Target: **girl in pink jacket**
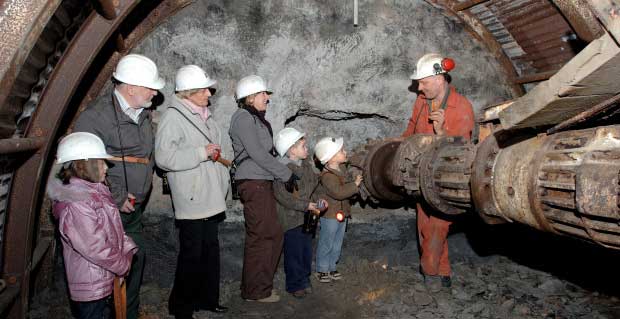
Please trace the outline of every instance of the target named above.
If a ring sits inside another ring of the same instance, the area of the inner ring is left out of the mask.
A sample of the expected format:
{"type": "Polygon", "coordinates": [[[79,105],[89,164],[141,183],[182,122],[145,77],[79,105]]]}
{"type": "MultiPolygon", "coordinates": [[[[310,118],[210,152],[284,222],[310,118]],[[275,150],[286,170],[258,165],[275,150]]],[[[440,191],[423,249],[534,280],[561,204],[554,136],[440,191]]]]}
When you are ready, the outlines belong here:
{"type": "Polygon", "coordinates": [[[71,134],[62,139],[58,147],[57,162],[63,166],[59,174],[48,183],[48,196],[54,201],[53,214],[57,220],[62,241],[65,267],[71,299],[76,302],[77,318],[106,318],[110,312],[109,299],[112,294],[114,276],[124,276],[129,270],[133,254],[137,251],[137,246],[124,232],[119,213],[108,187],[104,184],[107,167],[104,159],[112,157],[106,153],[104,143],[94,134],[83,132],[71,134]]]}

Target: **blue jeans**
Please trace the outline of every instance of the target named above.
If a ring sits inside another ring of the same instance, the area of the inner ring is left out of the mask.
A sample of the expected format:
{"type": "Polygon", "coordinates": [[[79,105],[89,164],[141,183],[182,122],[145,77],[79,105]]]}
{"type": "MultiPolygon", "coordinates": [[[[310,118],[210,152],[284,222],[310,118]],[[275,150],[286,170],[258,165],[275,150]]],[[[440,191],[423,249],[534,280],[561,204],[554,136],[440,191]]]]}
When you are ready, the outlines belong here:
{"type": "Polygon", "coordinates": [[[286,276],[286,292],[293,292],[302,290],[310,286],[310,282],[309,277],[311,273],[312,259],[312,234],[303,233],[301,227],[296,227],[289,230],[284,233],[284,268],[286,276]]]}
{"type": "Polygon", "coordinates": [[[340,222],[335,219],[320,217],[320,230],[317,248],[317,256],[316,258],[317,272],[329,272],[336,271],[336,264],[339,260],[346,226],[346,222],[340,222]]]}
{"type": "Polygon", "coordinates": [[[76,313],[76,319],[105,319],[109,318],[112,310],[109,301],[110,303],[109,296],[101,299],[93,301],[83,302],[74,302],[76,313]]]}

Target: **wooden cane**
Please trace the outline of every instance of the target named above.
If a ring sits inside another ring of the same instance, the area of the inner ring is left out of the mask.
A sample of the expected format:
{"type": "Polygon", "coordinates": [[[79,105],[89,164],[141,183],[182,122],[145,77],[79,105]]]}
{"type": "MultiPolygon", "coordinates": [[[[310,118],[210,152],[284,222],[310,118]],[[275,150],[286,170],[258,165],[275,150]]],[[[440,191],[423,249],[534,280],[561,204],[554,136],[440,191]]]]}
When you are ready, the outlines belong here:
{"type": "Polygon", "coordinates": [[[114,302],[116,317],[116,319],[126,319],[126,281],[121,277],[114,277],[114,302]]]}
{"type": "Polygon", "coordinates": [[[222,164],[227,167],[230,167],[232,163],[231,161],[225,159],[220,157],[220,158],[217,159],[217,163],[218,162],[222,164]]]}

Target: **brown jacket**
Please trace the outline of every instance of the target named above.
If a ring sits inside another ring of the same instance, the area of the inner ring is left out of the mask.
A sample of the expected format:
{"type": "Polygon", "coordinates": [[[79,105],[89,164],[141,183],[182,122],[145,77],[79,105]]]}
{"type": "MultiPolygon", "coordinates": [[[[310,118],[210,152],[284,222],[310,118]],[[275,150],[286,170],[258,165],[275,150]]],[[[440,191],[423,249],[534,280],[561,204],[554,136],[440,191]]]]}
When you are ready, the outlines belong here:
{"type": "Polygon", "coordinates": [[[321,183],[316,192],[325,196],[320,196],[326,199],[329,205],[328,209],[322,217],[336,219],[336,212],[340,210],[344,211],[346,217],[351,215],[351,208],[350,199],[358,193],[358,187],[354,182],[353,176],[348,172],[346,166],[342,164],[339,171],[329,169],[326,167],[324,168],[320,178],[321,183]]]}

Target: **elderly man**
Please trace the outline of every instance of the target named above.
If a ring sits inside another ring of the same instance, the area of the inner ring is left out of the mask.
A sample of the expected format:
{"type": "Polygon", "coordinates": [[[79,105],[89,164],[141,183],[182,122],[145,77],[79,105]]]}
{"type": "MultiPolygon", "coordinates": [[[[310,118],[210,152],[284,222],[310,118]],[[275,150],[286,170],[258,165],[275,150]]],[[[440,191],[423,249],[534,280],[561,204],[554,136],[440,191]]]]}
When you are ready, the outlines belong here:
{"type": "MultiPolygon", "coordinates": [[[[455,88],[449,85],[447,72],[454,68],[454,63],[451,59],[447,59],[438,54],[426,54],[418,60],[416,69],[411,79],[418,82],[418,94],[408,126],[402,136],[406,137],[415,134],[433,134],[443,136],[461,136],[470,140],[474,124],[474,115],[471,104],[466,98],[456,92],[455,88]]],[[[417,203],[417,215],[418,237],[421,249],[421,270],[426,286],[435,293],[444,287],[451,287],[451,270],[448,255],[448,245],[447,238],[451,221],[447,220],[445,216],[422,203],[417,203]]]]}
{"type": "Polygon", "coordinates": [[[219,313],[226,312],[227,308],[219,305],[220,263],[218,225],[225,217],[226,197],[229,187],[228,163],[220,158],[221,146],[225,141],[220,125],[216,122],[208,108],[210,97],[214,94],[216,81],[210,78],[203,69],[195,65],[188,65],[179,69],[176,76],[176,95],[162,117],[157,130],[155,158],[158,166],[166,171],[174,206],[176,222],[179,229],[180,249],[174,283],[169,300],[169,312],[177,318],[192,318],[193,311],[201,309],[219,313]]]}
{"type": "Polygon", "coordinates": [[[117,65],[113,76],[114,90],[111,96],[103,96],[81,113],[74,126],[74,130],[93,133],[102,139],[108,153],[114,156],[111,160],[119,162],[107,171],[109,185],[113,198],[121,213],[121,218],[126,234],[132,238],[139,247],[139,251],[134,257],[127,280],[127,318],[138,318],[139,302],[139,295],[145,256],[141,217],[151,188],[153,169],[152,157],[154,142],[150,111],[145,110],[151,106],[151,100],[166,83],[159,75],[157,67],[153,61],[143,55],[131,54],[122,58],[117,65]]]}

